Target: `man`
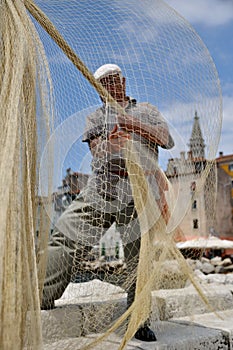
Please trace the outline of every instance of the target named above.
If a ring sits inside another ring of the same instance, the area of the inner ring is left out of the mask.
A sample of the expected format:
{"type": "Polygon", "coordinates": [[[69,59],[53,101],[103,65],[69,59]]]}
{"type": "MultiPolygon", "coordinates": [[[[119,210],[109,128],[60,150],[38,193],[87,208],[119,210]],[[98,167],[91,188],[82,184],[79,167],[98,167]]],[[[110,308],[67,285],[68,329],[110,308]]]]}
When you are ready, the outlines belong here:
{"type": "MultiPolygon", "coordinates": [[[[120,115],[101,98],[103,102],[103,106],[87,117],[87,124],[83,137],[83,141],[88,143],[93,157],[92,164],[93,173],[88,180],[88,184],[62,215],[58,221],[50,241],[48,253],[48,264],[43,294],[42,308],[50,308],[54,306],[54,300],[60,298],[74,274],[81,269],[81,263],[92,247],[97,244],[102,236],[115,221],[123,242],[125,260],[127,268],[127,274],[133,276],[137,267],[140,245],[140,229],[125,162],[123,150],[128,140],[132,140],[141,164],[156,200],[160,199],[158,186],[155,176],[156,169],[155,165],[158,157],[158,146],[169,148],[173,147],[173,141],[169,133],[167,125],[157,108],[147,103],[137,103],[135,99],[129,98],[126,94],[125,78],[122,74],[121,70],[116,64],[105,64],[98,69],[93,76],[98,80],[125,111],[126,115],[120,115]]],[[[156,338],[147,321],[135,334],[135,338],[147,341],[154,341],[156,338]]],[[[129,307],[134,299],[136,282],[134,278],[127,289],[127,303],[129,307]]]]}

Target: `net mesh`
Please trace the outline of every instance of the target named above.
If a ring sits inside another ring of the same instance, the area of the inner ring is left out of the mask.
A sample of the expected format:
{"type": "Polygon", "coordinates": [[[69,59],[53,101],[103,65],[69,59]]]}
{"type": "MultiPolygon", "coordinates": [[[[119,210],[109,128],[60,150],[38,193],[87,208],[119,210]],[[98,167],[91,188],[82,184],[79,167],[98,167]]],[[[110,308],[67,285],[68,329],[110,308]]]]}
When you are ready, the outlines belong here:
{"type": "MultiPolygon", "coordinates": [[[[214,161],[221,129],[221,91],[215,67],[206,47],[190,25],[162,1],[68,1],[15,1],[5,0],[0,2],[1,14],[0,70],[2,118],[1,139],[1,265],[1,322],[4,326],[1,330],[0,344],[2,349],[42,348],[66,337],[79,337],[79,349],[94,347],[116,330],[122,339],[119,349],[123,349],[141,325],[147,324],[152,310],[150,293],[154,290],[184,287],[188,279],[192,282],[203,301],[212,308],[186,260],[176,246],[176,242],[194,236],[208,236],[214,221],[214,204],[216,181],[214,161]],[[119,64],[126,83],[127,103],[120,106],[92,75],[98,67],[107,63],[119,64]],[[52,329],[54,313],[43,313],[43,335],[40,310],[53,308],[54,304],[62,309],[61,327],[52,329]],[[125,136],[123,144],[114,144],[117,131],[125,136]],[[92,341],[90,334],[103,333],[92,341]],[[16,331],[13,319],[18,321],[16,331]],[[99,97],[105,100],[104,106],[99,97]]],[[[188,251],[188,256],[201,255],[200,251],[188,251]]]]}

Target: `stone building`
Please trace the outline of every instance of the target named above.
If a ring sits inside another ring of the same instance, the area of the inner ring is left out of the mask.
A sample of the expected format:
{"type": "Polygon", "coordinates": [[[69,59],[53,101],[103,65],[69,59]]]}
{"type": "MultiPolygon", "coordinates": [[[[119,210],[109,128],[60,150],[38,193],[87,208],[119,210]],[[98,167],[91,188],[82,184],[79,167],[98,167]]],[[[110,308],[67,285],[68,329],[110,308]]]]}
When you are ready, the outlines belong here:
{"type": "Polygon", "coordinates": [[[216,231],[220,233],[221,238],[229,239],[233,239],[233,155],[224,155],[220,151],[219,156],[216,160],[218,179],[217,204],[216,202],[216,231]]]}
{"type": "Polygon", "coordinates": [[[190,239],[198,236],[207,236],[213,232],[215,223],[215,197],[217,186],[216,166],[205,158],[205,144],[202,133],[197,112],[195,114],[191,135],[188,146],[190,146],[186,156],[185,152],[181,152],[179,158],[169,159],[167,167],[166,174],[172,185],[177,201],[175,207],[175,213],[179,220],[179,226],[183,232],[186,238],[190,239]]]}
{"type": "Polygon", "coordinates": [[[73,172],[70,167],[66,171],[66,175],[62,181],[62,185],[58,187],[56,192],[53,194],[54,210],[56,214],[57,217],[61,216],[60,215],[66,208],[75,198],[78,193],[86,186],[89,176],[88,174],[84,174],[79,172],[73,172]]]}

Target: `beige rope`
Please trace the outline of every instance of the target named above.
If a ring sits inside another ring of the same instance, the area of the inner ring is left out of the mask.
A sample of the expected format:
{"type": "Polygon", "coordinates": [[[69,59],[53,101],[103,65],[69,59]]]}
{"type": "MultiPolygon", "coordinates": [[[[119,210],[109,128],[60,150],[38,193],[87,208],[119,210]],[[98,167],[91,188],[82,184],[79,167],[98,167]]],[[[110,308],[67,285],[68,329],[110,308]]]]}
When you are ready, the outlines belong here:
{"type": "Polygon", "coordinates": [[[104,97],[112,106],[116,108],[117,112],[124,115],[125,111],[112,97],[104,87],[95,79],[93,75],[82,61],[68,44],[53,24],[45,14],[36,5],[33,1],[29,0],[24,0],[25,6],[31,14],[45,30],[51,37],[70,60],[96,90],[100,96],[104,97]]]}

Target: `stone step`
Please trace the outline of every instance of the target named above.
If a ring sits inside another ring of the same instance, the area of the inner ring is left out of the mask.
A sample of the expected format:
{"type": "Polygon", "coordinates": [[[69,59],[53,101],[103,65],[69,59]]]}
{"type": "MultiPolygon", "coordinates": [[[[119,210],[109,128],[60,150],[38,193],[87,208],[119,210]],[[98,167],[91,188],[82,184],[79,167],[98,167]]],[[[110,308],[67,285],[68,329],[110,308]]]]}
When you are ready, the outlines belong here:
{"type": "Polygon", "coordinates": [[[114,286],[108,283],[97,280],[83,283],[70,283],[63,295],[59,300],[55,301],[55,309],[48,311],[41,311],[42,321],[42,334],[45,342],[53,342],[68,337],[79,337],[93,332],[97,333],[102,332],[107,329],[112,322],[121,315],[123,314],[126,309],[126,299],[127,295],[122,288],[114,286]]]}
{"type": "Polygon", "coordinates": [[[188,316],[175,319],[174,318],[174,322],[178,321],[181,322],[190,322],[190,320],[193,324],[197,324],[201,326],[207,327],[210,329],[214,329],[221,330],[221,331],[225,337],[229,340],[229,350],[233,350],[233,309],[228,309],[230,310],[221,311],[214,313],[198,314],[191,317],[188,316]]]}
{"type": "Polygon", "coordinates": [[[185,288],[179,289],[174,289],[154,291],[152,293],[152,316],[154,319],[167,320],[174,318],[188,316],[195,314],[200,314],[207,313],[214,310],[217,311],[221,311],[229,309],[233,309],[233,303],[232,286],[221,285],[212,283],[210,284],[202,284],[201,288],[208,300],[209,304],[212,309],[207,306],[202,300],[195,288],[191,285],[185,288]]]}
{"type": "MultiPolygon", "coordinates": [[[[219,311],[226,317],[225,326],[221,319],[214,314],[204,314],[206,308],[194,288],[190,286],[179,290],[163,290],[152,292],[152,321],[151,328],[155,331],[158,341],[151,343],[142,342],[132,339],[125,350],[191,350],[206,349],[212,350],[223,349],[232,350],[232,333],[229,324],[233,325],[233,312],[219,311]],[[189,318],[194,314],[200,314],[193,316],[198,318],[189,318]],[[158,319],[158,315],[163,319],[162,321],[158,319]]],[[[101,281],[96,280],[89,282],[76,284],[71,283],[60,300],[56,301],[56,309],[48,311],[41,311],[44,346],[43,350],[62,349],[81,349],[100,334],[107,330],[110,324],[126,310],[126,294],[123,289],[101,281]]],[[[225,286],[209,284],[209,289],[206,294],[216,310],[233,309],[232,292],[225,286]]],[[[117,334],[110,335],[107,341],[93,348],[97,350],[118,350],[122,337],[117,334]]]]}

